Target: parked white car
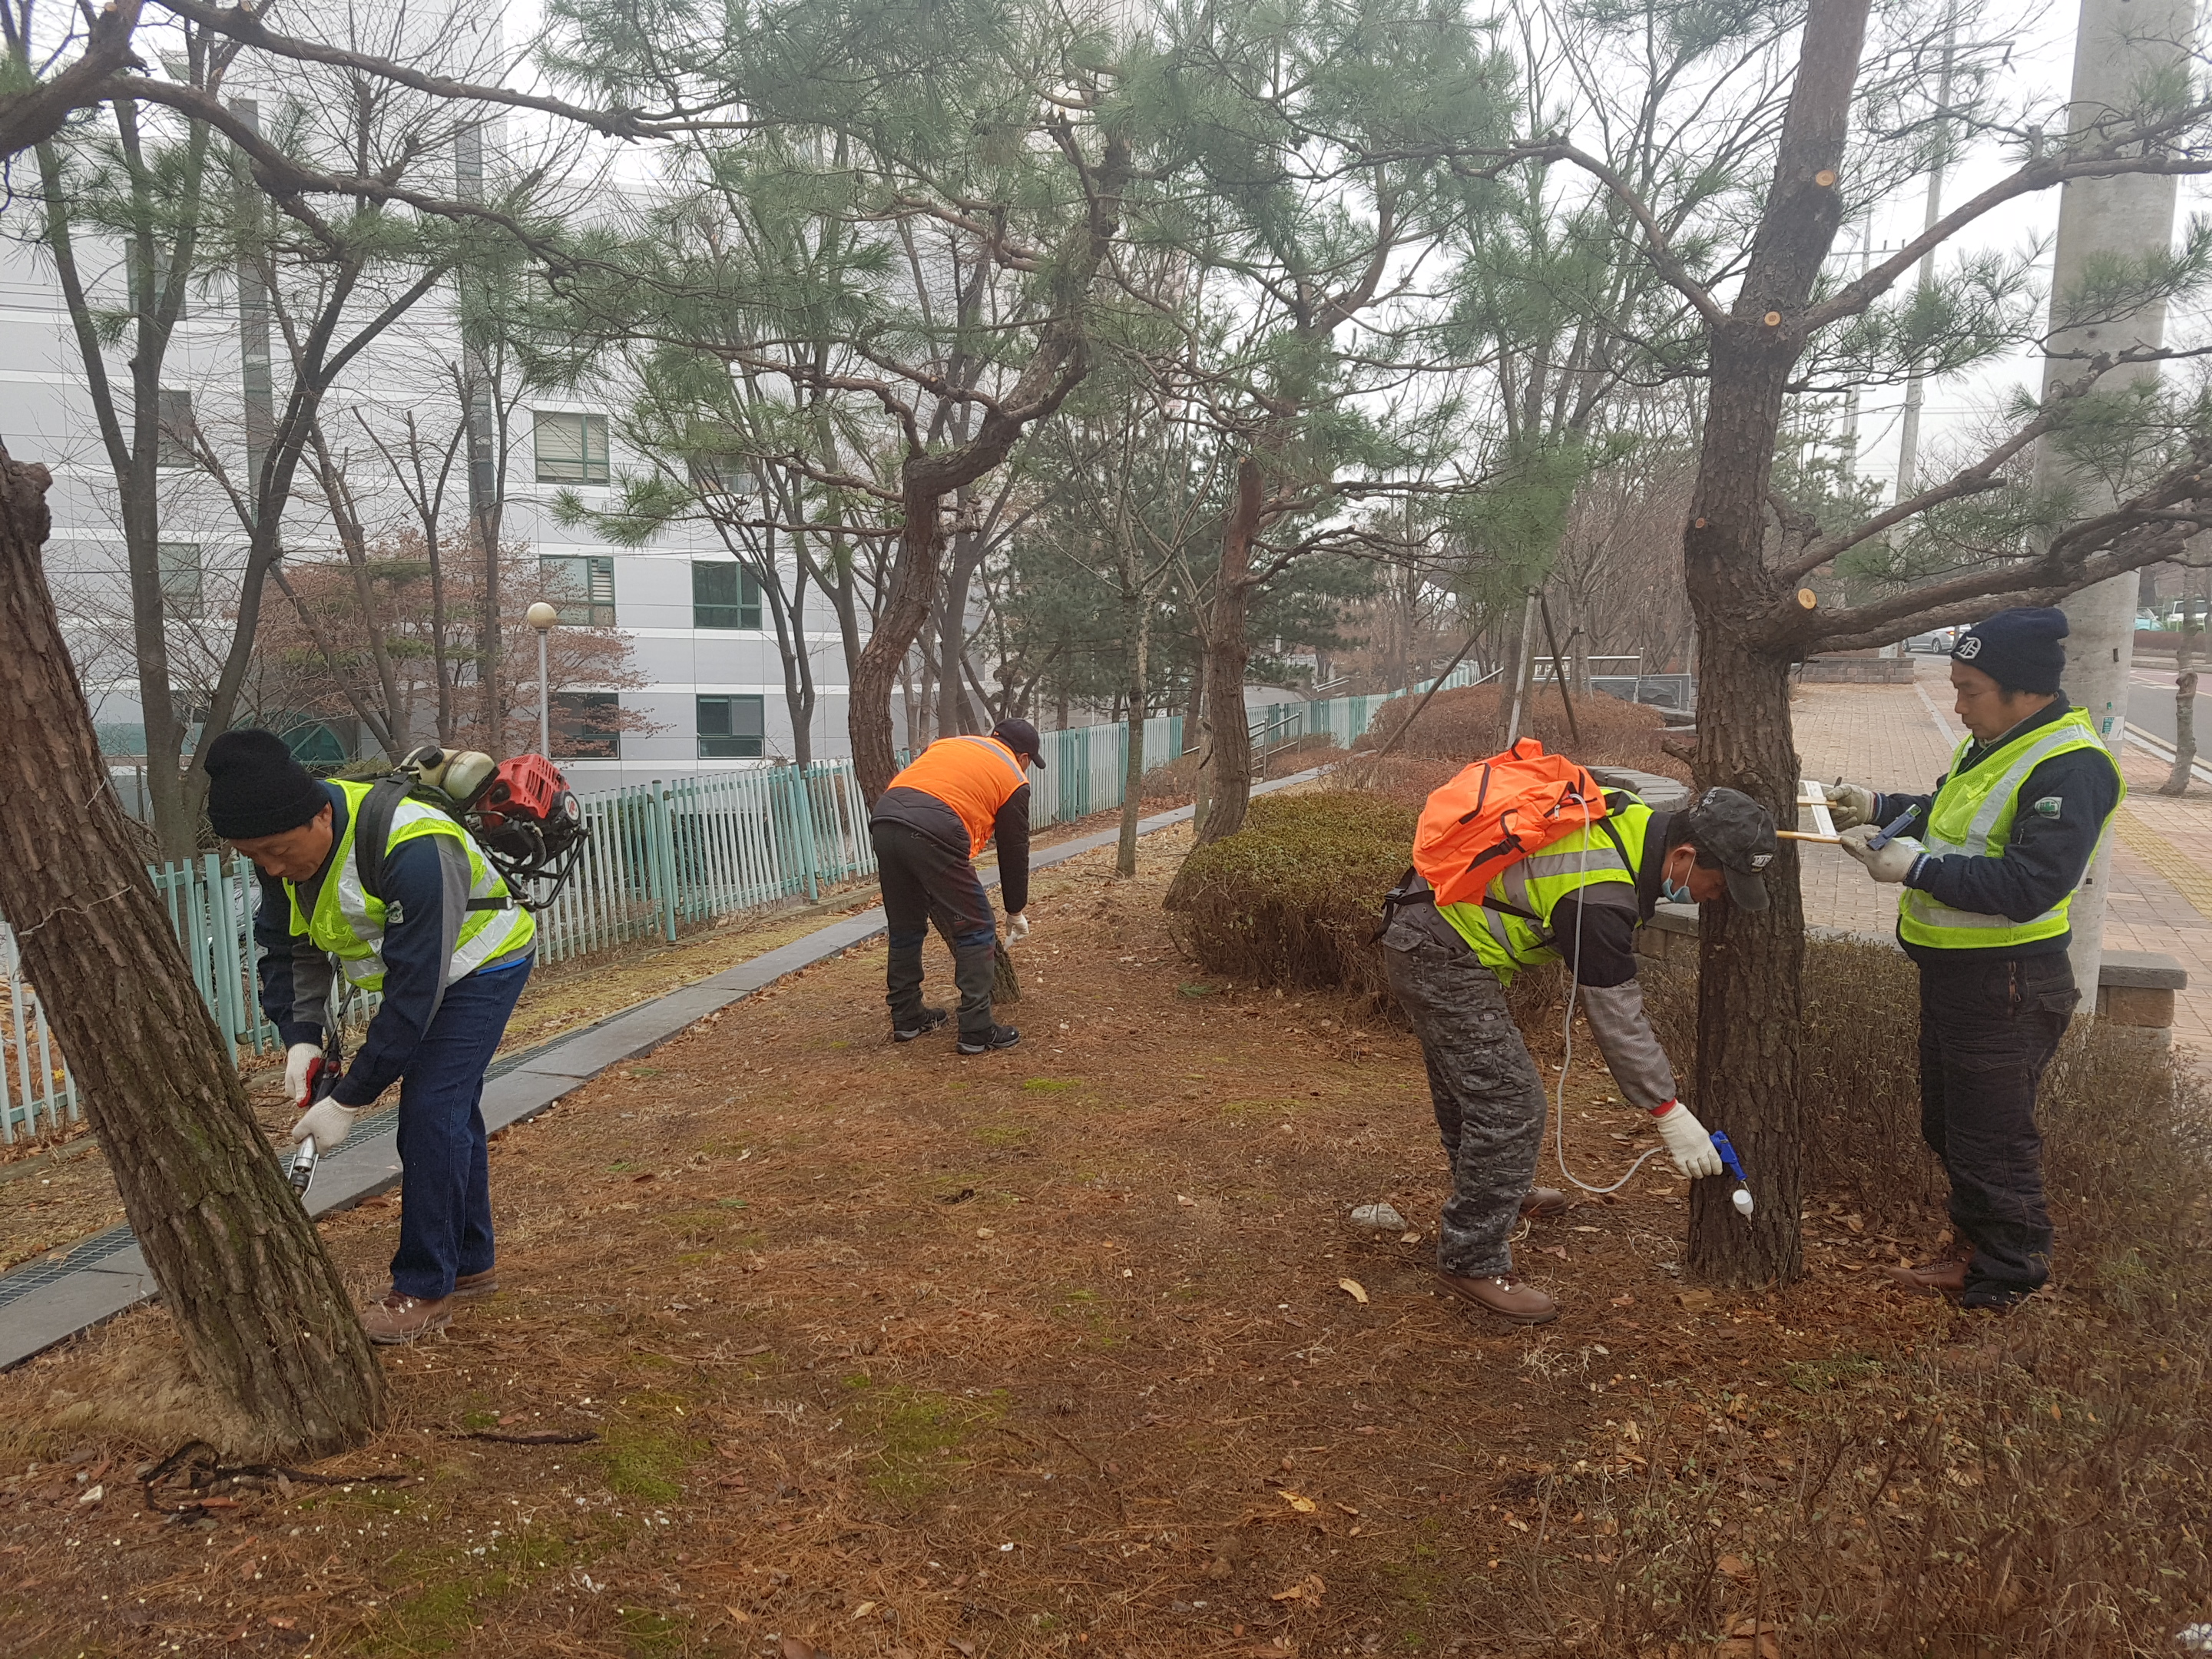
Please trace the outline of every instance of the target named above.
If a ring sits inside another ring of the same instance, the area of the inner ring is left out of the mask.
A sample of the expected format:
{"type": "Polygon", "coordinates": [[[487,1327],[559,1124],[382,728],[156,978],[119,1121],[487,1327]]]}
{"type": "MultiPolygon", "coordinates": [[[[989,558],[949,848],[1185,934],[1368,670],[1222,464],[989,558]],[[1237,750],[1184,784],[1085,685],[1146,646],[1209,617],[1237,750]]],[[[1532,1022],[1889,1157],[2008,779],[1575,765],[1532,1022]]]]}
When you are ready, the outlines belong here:
{"type": "Polygon", "coordinates": [[[1953,649],[1960,635],[1966,630],[1962,626],[1952,625],[1935,629],[1910,637],[1903,643],[1905,651],[1948,655],[1953,649]]]}

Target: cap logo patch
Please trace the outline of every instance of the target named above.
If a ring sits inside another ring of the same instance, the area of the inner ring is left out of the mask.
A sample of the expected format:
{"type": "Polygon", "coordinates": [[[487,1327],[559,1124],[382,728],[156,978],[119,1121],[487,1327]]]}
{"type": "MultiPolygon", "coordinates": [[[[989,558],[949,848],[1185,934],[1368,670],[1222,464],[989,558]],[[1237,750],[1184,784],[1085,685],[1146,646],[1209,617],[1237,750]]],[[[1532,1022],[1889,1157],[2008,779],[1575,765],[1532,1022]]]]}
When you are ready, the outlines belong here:
{"type": "Polygon", "coordinates": [[[1980,653],[1984,642],[1981,638],[1972,634],[1969,634],[1960,638],[1954,647],[1952,654],[1960,659],[1972,660],[1980,653]]]}
{"type": "Polygon", "coordinates": [[[1755,872],[1763,872],[1771,861],[1773,854],[1761,853],[1754,854],[1751,857],[1750,862],[1752,869],[1755,872]]]}
{"type": "Polygon", "coordinates": [[[2039,814],[2055,820],[2060,817],[2063,805],[2063,799],[2057,796],[2048,796],[2037,799],[2033,805],[2033,810],[2039,814]]]}

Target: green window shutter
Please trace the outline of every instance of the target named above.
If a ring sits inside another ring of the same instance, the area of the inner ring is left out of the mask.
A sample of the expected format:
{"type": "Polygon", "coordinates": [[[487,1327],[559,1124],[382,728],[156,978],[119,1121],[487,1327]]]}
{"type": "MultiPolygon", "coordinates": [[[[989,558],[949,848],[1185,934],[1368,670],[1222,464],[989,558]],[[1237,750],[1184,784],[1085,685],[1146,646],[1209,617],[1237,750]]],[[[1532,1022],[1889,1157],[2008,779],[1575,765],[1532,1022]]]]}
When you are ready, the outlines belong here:
{"type": "Polygon", "coordinates": [[[762,599],[759,583],[750,573],[732,561],[702,561],[692,563],[694,627],[700,629],[756,630],[762,627],[762,599]]]}
{"type": "Polygon", "coordinates": [[[617,614],[613,556],[542,556],[540,560],[541,580],[545,599],[555,605],[563,624],[574,626],[614,627],[617,614]]]}
{"type": "Polygon", "coordinates": [[[162,468],[190,468],[197,465],[192,440],[196,428],[191,392],[161,387],[157,392],[157,418],[158,423],[156,465],[162,468]]]}
{"type": "Polygon", "coordinates": [[[608,692],[562,692],[552,695],[548,709],[549,733],[555,758],[615,759],[620,757],[619,695],[608,692]]]}
{"type": "Polygon", "coordinates": [[[198,543],[165,542],[157,543],[158,573],[164,608],[171,617],[181,620],[198,620],[204,609],[204,567],[202,546],[198,543]]]}
{"type": "Polygon", "coordinates": [[[611,478],[607,416],[603,415],[541,410],[532,413],[536,479],[542,483],[606,485],[611,478]]]}

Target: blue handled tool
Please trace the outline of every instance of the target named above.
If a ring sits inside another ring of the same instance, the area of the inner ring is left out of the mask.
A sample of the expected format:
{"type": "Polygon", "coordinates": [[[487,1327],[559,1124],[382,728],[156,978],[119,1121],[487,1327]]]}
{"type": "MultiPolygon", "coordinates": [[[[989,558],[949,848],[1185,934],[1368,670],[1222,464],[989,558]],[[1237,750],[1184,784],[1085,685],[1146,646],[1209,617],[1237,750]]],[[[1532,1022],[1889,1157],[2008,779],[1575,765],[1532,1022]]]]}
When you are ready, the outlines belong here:
{"type": "Polygon", "coordinates": [[[1737,1211],[1747,1218],[1753,1215],[1755,1206],[1744,1169],[1729,1138],[1723,1131],[1711,1131],[1710,1138],[1726,1170],[1738,1184],[1730,1200],[1737,1211]]]}
{"type": "Polygon", "coordinates": [[[1893,838],[1904,832],[1917,815],[1919,809],[1916,806],[1907,810],[1871,837],[1867,844],[1869,850],[1878,850],[1887,845],[1893,838]]]}

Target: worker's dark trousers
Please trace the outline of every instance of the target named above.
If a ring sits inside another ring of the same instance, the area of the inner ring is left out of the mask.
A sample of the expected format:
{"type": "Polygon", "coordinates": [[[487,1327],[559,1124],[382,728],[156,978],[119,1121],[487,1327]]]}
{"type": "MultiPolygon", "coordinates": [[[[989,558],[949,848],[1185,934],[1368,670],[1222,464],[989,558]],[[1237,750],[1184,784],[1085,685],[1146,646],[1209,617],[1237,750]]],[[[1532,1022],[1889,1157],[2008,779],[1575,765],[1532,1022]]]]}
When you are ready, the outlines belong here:
{"type": "Polygon", "coordinates": [[[1959,1241],[1972,1247],[1964,1299],[1969,1305],[2006,1305],[2040,1286],[2048,1277],[2052,1237],[2041,1175],[2041,1143],[2034,1116],[2037,1088],[2078,1001],[2067,956],[2062,952],[2008,960],[1971,960],[1921,967],[1920,1072],[1923,1136],[1951,1178],[1949,1212],[1959,1241]]]}
{"type": "Polygon", "coordinates": [[[457,1275],[484,1272],[495,1265],[495,1247],[489,1190],[487,1140],[481,1105],[485,1074],[530,972],[528,959],[510,968],[467,975],[446,989],[434,1018],[403,1073],[397,1118],[398,1148],[403,1169],[400,1243],[392,1262],[392,1286],[401,1295],[434,1301],[450,1295],[457,1275]]]}
{"type": "Polygon", "coordinates": [[[1437,1264],[1446,1273],[1471,1277],[1501,1275],[1512,1270],[1509,1239],[1536,1171],[1547,1110],[1540,1078],[1508,1008],[1500,982],[1463,943],[1445,944],[1420,925],[1401,917],[1392,921],[1382,939],[1389,980],[1422,1046],[1437,1126],[1453,1176],[1453,1193],[1441,1211],[1437,1264]]]}
{"type": "Polygon", "coordinates": [[[988,899],[969,858],[931,837],[898,823],[878,823],[871,827],[888,928],[887,999],[894,1030],[915,1028],[922,1018],[922,950],[933,921],[954,955],[954,982],[960,994],[958,1024],[963,1037],[987,1039],[994,1029],[993,1000],[996,925],[988,899]]]}

